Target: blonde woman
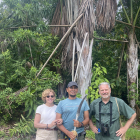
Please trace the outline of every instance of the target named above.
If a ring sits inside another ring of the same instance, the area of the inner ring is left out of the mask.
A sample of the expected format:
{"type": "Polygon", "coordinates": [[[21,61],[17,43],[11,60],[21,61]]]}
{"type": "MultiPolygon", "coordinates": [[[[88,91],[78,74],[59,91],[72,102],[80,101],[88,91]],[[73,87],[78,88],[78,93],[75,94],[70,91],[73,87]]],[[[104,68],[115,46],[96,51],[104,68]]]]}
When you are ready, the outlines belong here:
{"type": "Polygon", "coordinates": [[[51,89],[47,89],[43,91],[42,95],[42,99],[44,102],[45,103],[37,107],[34,121],[34,127],[37,128],[36,139],[37,140],[57,140],[57,133],[56,124],[61,125],[63,121],[61,120],[63,119],[57,119],[56,121],[56,113],[55,111],[57,107],[58,106],[54,105],[55,96],[55,92],[51,89]]]}

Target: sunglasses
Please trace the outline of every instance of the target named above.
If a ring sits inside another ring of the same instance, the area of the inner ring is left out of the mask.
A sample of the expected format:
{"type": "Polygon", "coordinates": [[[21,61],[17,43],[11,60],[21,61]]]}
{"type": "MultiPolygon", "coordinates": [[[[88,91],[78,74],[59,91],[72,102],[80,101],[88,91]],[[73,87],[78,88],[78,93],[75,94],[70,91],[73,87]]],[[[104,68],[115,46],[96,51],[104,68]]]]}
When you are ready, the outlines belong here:
{"type": "Polygon", "coordinates": [[[46,96],[47,98],[51,97],[51,98],[55,97],[52,95],[50,96],[46,96]]]}
{"type": "Polygon", "coordinates": [[[68,88],[72,89],[78,89],[78,87],[76,86],[73,86],[68,88]]]}

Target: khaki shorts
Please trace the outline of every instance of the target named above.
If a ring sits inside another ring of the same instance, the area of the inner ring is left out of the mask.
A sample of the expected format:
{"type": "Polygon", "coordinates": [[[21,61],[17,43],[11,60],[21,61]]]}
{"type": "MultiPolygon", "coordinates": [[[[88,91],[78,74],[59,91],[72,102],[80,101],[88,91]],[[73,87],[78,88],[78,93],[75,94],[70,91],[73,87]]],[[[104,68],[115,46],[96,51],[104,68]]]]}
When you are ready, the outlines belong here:
{"type": "Polygon", "coordinates": [[[36,136],[36,140],[58,140],[57,135],[58,137],[58,134],[56,130],[49,130],[41,129],[37,129],[36,136]]]}

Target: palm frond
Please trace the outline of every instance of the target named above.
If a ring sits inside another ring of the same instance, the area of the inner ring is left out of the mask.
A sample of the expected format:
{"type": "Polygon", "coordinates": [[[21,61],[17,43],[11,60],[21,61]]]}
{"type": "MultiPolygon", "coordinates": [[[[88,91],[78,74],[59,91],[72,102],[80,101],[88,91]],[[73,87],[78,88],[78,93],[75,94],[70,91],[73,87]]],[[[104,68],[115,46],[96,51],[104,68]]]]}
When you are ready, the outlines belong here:
{"type": "Polygon", "coordinates": [[[93,0],[84,0],[81,5],[79,9],[79,16],[82,12],[84,14],[83,17],[82,17],[77,25],[78,31],[77,29],[78,33],[78,37],[79,37],[83,39],[86,32],[90,33],[89,34],[89,37],[92,38],[92,35],[94,30],[96,18],[95,15],[94,7],[93,7],[95,3],[95,1],[93,0]]]}

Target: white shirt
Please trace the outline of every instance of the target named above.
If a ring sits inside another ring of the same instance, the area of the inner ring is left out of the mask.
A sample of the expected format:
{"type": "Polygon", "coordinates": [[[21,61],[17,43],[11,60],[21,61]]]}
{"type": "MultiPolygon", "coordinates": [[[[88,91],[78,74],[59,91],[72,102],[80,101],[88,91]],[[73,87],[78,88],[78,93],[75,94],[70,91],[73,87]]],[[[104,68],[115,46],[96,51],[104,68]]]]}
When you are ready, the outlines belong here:
{"type": "MultiPolygon", "coordinates": [[[[57,106],[55,105],[51,107],[49,107],[45,104],[41,104],[43,105],[38,106],[36,110],[36,114],[37,113],[41,115],[41,118],[40,123],[45,124],[51,124],[53,120],[54,121],[56,118],[56,114],[55,109],[56,111],[57,106]]],[[[55,127],[54,125],[53,129],[55,127]]]]}

